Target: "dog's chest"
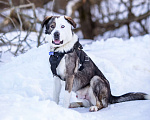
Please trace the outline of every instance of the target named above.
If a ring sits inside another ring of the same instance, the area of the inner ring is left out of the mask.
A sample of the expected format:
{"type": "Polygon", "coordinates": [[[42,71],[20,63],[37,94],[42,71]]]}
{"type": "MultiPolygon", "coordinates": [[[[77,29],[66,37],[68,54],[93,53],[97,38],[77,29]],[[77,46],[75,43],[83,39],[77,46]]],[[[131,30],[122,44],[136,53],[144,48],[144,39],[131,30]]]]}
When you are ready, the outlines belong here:
{"type": "Polygon", "coordinates": [[[61,59],[61,60],[57,68],[56,69],[58,75],[61,76],[62,79],[66,78],[65,77],[66,69],[65,56],[61,59]]]}

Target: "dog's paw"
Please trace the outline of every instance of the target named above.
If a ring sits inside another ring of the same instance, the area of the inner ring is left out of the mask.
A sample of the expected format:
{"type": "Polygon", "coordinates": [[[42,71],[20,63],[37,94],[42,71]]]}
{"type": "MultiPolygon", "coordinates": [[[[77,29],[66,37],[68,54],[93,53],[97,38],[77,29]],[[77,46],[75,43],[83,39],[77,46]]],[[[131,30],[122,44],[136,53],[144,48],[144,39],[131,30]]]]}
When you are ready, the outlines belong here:
{"type": "Polygon", "coordinates": [[[72,102],[74,103],[70,103],[69,108],[74,108],[81,107],[79,106],[81,105],[76,102],[72,102]]]}
{"type": "Polygon", "coordinates": [[[98,111],[98,107],[96,106],[91,106],[89,110],[90,112],[94,112],[98,111]]]}

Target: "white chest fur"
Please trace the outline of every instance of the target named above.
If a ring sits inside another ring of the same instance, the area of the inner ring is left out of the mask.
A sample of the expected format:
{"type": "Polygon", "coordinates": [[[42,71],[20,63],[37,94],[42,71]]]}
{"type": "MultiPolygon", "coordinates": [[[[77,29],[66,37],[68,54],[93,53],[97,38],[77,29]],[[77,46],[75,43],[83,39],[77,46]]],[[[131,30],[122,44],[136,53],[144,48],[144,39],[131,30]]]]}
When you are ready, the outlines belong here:
{"type": "Polygon", "coordinates": [[[65,77],[66,69],[65,58],[65,54],[64,56],[61,60],[57,68],[56,69],[58,75],[61,76],[62,79],[66,78],[65,77]]]}

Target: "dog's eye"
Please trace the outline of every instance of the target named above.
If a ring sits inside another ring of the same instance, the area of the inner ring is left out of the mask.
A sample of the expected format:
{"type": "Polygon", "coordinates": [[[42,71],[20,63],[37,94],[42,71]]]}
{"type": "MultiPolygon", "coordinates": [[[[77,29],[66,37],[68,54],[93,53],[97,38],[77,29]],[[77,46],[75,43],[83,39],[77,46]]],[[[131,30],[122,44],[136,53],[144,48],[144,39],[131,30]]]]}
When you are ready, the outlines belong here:
{"type": "Polygon", "coordinates": [[[64,28],[66,26],[62,25],[61,28],[64,28]]]}
{"type": "Polygon", "coordinates": [[[49,26],[52,28],[54,28],[54,25],[49,26]]]}

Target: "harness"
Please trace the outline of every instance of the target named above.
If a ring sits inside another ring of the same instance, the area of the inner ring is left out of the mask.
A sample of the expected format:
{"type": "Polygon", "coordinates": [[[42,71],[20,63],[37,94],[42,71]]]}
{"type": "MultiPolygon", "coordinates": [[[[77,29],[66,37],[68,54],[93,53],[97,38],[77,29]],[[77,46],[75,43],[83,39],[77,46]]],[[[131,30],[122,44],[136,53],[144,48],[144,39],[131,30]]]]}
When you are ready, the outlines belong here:
{"type": "Polygon", "coordinates": [[[80,67],[78,70],[80,71],[84,69],[83,63],[86,61],[89,61],[89,58],[86,54],[82,49],[83,49],[82,45],[78,42],[80,41],[77,41],[74,46],[70,51],[61,53],[62,52],[50,52],[49,51],[50,55],[49,61],[51,66],[51,70],[54,76],[56,76],[60,78],[61,80],[61,78],[57,73],[56,69],[58,66],[61,60],[64,56],[66,54],[71,53],[75,51],[77,55],[79,58],[81,66],[80,67]]]}

